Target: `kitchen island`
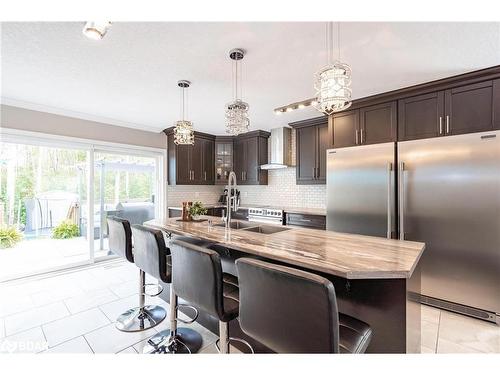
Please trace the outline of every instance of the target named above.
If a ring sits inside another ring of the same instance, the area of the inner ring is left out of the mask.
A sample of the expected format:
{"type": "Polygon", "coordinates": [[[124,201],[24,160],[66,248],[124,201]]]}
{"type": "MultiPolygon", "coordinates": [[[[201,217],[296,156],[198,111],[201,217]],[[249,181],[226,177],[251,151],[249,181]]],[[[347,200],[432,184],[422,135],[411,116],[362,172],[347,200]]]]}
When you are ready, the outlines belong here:
{"type": "MultiPolygon", "coordinates": [[[[220,245],[226,250],[223,255],[225,265],[241,256],[250,256],[310,271],[330,279],[334,284],[340,312],[350,315],[369,323],[373,330],[373,338],[367,352],[380,353],[411,353],[420,352],[420,305],[417,297],[420,292],[420,270],[418,264],[425,247],[423,243],[404,241],[310,229],[263,225],[264,230],[255,230],[260,224],[243,222],[244,229],[226,229],[220,222],[210,226],[208,221],[198,222],[183,222],[174,217],[169,219],[147,221],[145,225],[159,229],[169,234],[196,237],[211,241],[220,245]]],[[[242,334],[238,327],[232,327],[231,336],[242,334]]],[[[296,327],[307,333],[308,325],[306,321],[302,327],[296,327]]],[[[207,317],[205,326],[216,331],[207,317]]],[[[234,272],[234,268],[227,267],[226,272],[234,272]]]]}

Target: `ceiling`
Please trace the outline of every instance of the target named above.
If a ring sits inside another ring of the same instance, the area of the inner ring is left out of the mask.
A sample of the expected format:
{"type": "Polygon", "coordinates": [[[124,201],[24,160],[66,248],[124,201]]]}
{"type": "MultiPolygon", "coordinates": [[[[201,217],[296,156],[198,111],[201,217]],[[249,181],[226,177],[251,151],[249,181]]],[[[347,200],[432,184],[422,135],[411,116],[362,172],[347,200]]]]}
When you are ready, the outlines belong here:
{"type": "MultiPolygon", "coordinates": [[[[251,129],[267,129],[319,115],[314,109],[309,108],[277,116],[273,114],[273,108],[312,97],[314,93],[312,85],[313,73],[326,63],[324,23],[193,23],[146,23],[118,22],[113,24],[105,38],[98,42],[82,36],[83,22],[33,22],[29,23],[2,23],[1,47],[2,103],[159,132],[179,119],[180,96],[176,83],[180,78],[193,81],[189,93],[189,119],[193,121],[196,130],[224,135],[224,104],[231,100],[231,64],[227,54],[231,48],[240,47],[247,51],[243,64],[243,99],[250,104],[251,129]]],[[[436,79],[500,64],[500,23],[362,23],[349,22],[341,24],[341,59],[351,65],[353,72],[353,97],[358,98],[436,79]]]]}

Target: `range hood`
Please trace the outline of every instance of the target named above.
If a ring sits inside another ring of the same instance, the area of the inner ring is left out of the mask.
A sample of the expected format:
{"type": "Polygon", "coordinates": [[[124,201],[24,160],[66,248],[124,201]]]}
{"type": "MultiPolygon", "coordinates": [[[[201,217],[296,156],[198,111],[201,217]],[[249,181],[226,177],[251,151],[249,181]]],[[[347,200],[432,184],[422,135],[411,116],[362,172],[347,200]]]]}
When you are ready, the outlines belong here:
{"type": "Polygon", "coordinates": [[[268,164],[261,165],[260,168],[264,170],[277,169],[287,168],[288,166],[292,166],[292,143],[291,135],[292,129],[289,127],[282,127],[278,128],[271,129],[270,146],[270,159],[268,164]]]}

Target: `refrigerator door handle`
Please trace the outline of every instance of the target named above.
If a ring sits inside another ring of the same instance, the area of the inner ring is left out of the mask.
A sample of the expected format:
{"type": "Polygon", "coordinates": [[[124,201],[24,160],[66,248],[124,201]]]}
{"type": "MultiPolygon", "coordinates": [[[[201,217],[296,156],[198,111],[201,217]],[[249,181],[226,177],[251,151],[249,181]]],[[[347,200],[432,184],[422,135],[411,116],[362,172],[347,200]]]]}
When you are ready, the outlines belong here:
{"type": "Polygon", "coordinates": [[[404,208],[405,203],[404,196],[405,191],[404,176],[405,164],[404,162],[400,162],[399,167],[399,181],[400,185],[399,194],[399,205],[400,213],[399,217],[400,227],[400,239],[403,240],[405,239],[404,222],[404,208]]]}
{"type": "Polygon", "coordinates": [[[391,182],[392,168],[392,164],[390,161],[387,165],[387,238],[390,239],[392,238],[392,211],[391,207],[392,207],[391,201],[392,195],[391,182]]]}

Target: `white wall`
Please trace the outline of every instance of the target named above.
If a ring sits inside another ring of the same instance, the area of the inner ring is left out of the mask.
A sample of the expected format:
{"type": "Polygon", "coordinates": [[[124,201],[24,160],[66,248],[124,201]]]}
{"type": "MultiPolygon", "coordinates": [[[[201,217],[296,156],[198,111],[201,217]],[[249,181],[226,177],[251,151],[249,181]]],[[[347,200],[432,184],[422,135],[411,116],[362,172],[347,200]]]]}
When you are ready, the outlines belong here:
{"type": "Polygon", "coordinates": [[[115,143],[158,148],[166,148],[166,138],[164,134],[123,127],[97,122],[54,114],[1,104],[0,109],[0,127],[64,136],[115,143]]]}
{"type": "MultiPolygon", "coordinates": [[[[268,185],[238,186],[241,193],[241,204],[246,206],[249,205],[270,205],[278,207],[317,208],[326,208],[326,185],[296,185],[296,167],[289,167],[289,168],[277,170],[270,170],[268,173],[268,185]]],[[[168,206],[179,206],[183,200],[199,200],[207,204],[216,203],[223,190],[223,186],[168,186],[168,206]]],[[[295,164],[296,151],[295,148],[295,129],[292,132],[292,146],[293,164],[295,164]]]]}

